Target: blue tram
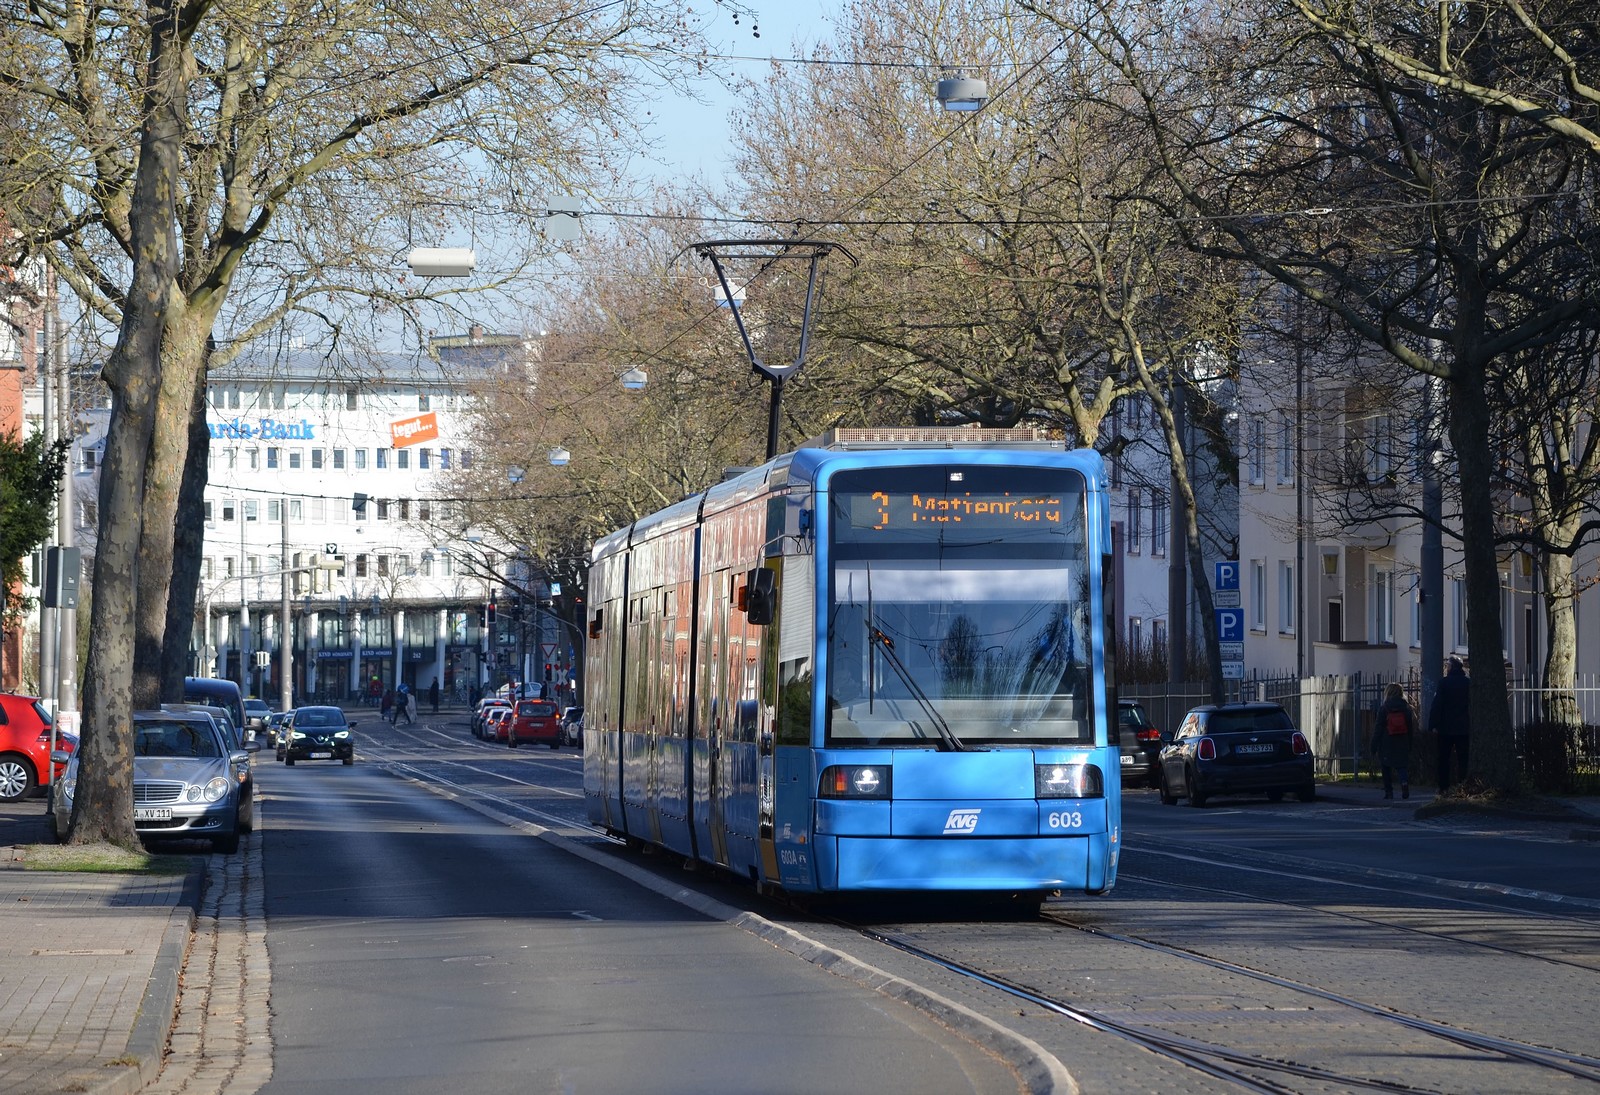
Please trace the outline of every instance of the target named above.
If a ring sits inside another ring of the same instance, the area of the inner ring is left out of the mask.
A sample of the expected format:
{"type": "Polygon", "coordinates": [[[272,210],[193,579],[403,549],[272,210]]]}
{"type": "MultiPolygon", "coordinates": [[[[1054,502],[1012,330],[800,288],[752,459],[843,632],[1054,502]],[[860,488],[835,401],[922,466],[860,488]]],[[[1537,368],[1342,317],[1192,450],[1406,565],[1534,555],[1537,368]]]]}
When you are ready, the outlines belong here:
{"type": "Polygon", "coordinates": [[[1032,431],[932,430],[837,431],[608,535],[594,547],[589,589],[584,783],[588,817],[609,832],[744,875],[763,888],[798,894],[931,891],[1038,899],[1057,889],[1101,894],[1115,883],[1120,833],[1119,759],[1109,695],[1110,527],[1100,456],[1034,438],[1032,431]]]}

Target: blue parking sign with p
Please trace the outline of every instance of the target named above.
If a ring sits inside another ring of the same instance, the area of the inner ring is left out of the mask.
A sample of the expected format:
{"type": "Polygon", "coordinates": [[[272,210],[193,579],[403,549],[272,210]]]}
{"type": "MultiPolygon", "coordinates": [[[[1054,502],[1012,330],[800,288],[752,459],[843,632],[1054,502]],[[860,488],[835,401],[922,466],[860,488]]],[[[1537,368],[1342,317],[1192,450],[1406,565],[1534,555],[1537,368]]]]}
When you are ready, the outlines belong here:
{"type": "Polygon", "coordinates": [[[1215,578],[1214,589],[1219,590],[1238,590],[1240,586],[1240,567],[1237,560],[1224,560],[1215,562],[1215,578]]]}
{"type": "Polygon", "coordinates": [[[1244,613],[1242,608],[1216,608],[1215,615],[1219,642],[1242,642],[1245,636],[1244,627],[1244,613]]]}

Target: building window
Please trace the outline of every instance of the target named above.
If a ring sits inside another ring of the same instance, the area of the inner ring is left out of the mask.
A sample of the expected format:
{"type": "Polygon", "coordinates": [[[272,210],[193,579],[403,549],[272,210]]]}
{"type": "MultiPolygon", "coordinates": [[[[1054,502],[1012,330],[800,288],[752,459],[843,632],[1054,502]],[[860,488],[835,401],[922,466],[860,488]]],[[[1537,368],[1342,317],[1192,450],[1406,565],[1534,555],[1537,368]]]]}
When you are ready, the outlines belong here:
{"type": "Polygon", "coordinates": [[[379,554],[377,557],[377,575],[380,577],[386,577],[390,575],[390,556],[386,554],[379,554]]]}
{"type": "Polygon", "coordinates": [[[397,468],[402,469],[409,469],[409,463],[410,449],[402,447],[396,451],[397,468]]]}
{"type": "Polygon", "coordinates": [[[1407,595],[1408,612],[1409,642],[1410,647],[1414,649],[1420,648],[1421,608],[1421,602],[1419,596],[1420,585],[1415,582],[1407,595]]]}
{"type": "Polygon", "coordinates": [[[251,448],[248,452],[248,468],[252,471],[260,470],[259,465],[260,457],[259,450],[255,448],[251,448]]]}
{"type": "Polygon", "coordinates": [[[310,449],[310,467],[314,470],[321,470],[324,466],[324,457],[323,450],[319,449],[310,449]]]}
{"type": "Polygon", "coordinates": [[[1266,627],[1265,560],[1257,559],[1250,562],[1250,626],[1253,631],[1264,632],[1266,627]]]}
{"type": "Polygon", "coordinates": [[[355,470],[364,470],[367,466],[367,450],[360,448],[353,450],[354,466],[355,470]]]}
{"type": "Polygon", "coordinates": [[[460,466],[464,469],[470,469],[472,466],[472,451],[464,448],[460,453],[460,466]]]}
{"type": "Polygon", "coordinates": [[[1152,491],[1151,547],[1153,555],[1162,556],[1166,555],[1169,523],[1169,517],[1166,494],[1162,491],[1152,491]]]}
{"type": "Polygon", "coordinates": [[[433,556],[431,552],[424,552],[421,557],[420,562],[420,572],[423,577],[431,577],[433,573],[433,556]]]}
{"type": "Polygon", "coordinates": [[[448,448],[440,448],[440,466],[441,470],[448,470],[451,465],[451,450],[448,448]]]}
{"type": "Polygon", "coordinates": [[[280,467],[280,449],[277,447],[268,447],[266,451],[267,455],[267,469],[276,469],[280,467]]]}
{"type": "Polygon", "coordinates": [[[1265,425],[1261,416],[1251,416],[1247,423],[1248,436],[1247,453],[1250,483],[1257,485],[1265,484],[1265,425]]]}
{"type": "Polygon", "coordinates": [[[359,402],[358,395],[358,389],[354,386],[347,386],[345,389],[345,405],[347,410],[353,411],[358,409],[359,402]]]}
{"type": "Polygon", "coordinates": [[[398,501],[398,516],[401,521],[410,521],[410,499],[402,499],[398,501]]]}
{"type": "Polygon", "coordinates": [[[1453,577],[1450,582],[1453,611],[1452,649],[1456,651],[1465,651],[1468,645],[1467,626],[1467,601],[1465,580],[1453,577]]]}
{"type": "Polygon", "coordinates": [[[320,497],[315,497],[310,500],[311,504],[311,523],[316,524],[322,524],[327,522],[327,499],[320,497]]]}
{"type": "Polygon", "coordinates": [[[344,470],[346,466],[346,454],[345,450],[341,448],[332,450],[332,468],[335,470],[344,470]]]}
{"type": "Polygon", "coordinates": [[[363,553],[358,553],[355,557],[354,565],[355,569],[355,576],[359,578],[368,576],[368,556],[363,553]]]}
{"type": "Polygon", "coordinates": [[[1128,494],[1127,511],[1127,549],[1129,554],[1139,554],[1141,549],[1142,533],[1142,496],[1139,490],[1130,490],[1128,494]]]}
{"type": "Polygon", "coordinates": [[[288,452],[288,467],[292,470],[298,470],[302,468],[303,452],[298,449],[290,449],[288,452]]]}
{"type": "Polygon", "coordinates": [[[432,520],[432,511],[431,500],[427,499],[421,499],[418,503],[418,514],[419,520],[426,522],[432,520]]]}
{"type": "Polygon", "coordinates": [[[299,498],[290,498],[289,503],[289,523],[293,525],[301,524],[306,518],[306,505],[304,500],[299,498]]]}
{"type": "Polygon", "coordinates": [[[205,500],[203,504],[204,516],[204,520],[207,525],[212,525],[214,521],[213,501],[209,500],[205,500]]]}
{"type": "Polygon", "coordinates": [[[215,579],[215,559],[209,556],[203,557],[202,576],[208,581],[215,579]]]}
{"type": "Polygon", "coordinates": [[[1278,626],[1280,634],[1294,634],[1297,622],[1297,594],[1295,568],[1292,563],[1284,561],[1279,563],[1279,622],[1278,626]]]}
{"type": "Polygon", "coordinates": [[[417,408],[419,412],[426,412],[430,410],[430,395],[420,391],[417,395],[417,408]]]}
{"type": "Polygon", "coordinates": [[[385,521],[389,520],[389,501],[385,500],[376,500],[376,519],[380,521],[385,521]]]}
{"type": "Polygon", "coordinates": [[[238,453],[237,449],[227,449],[226,462],[227,469],[231,471],[236,470],[237,466],[237,459],[238,453]]]}
{"type": "Polygon", "coordinates": [[[431,465],[432,450],[428,448],[421,448],[418,453],[418,468],[422,470],[428,470],[431,465]]]}
{"type": "Polygon", "coordinates": [[[282,519],[282,502],[278,499],[269,499],[267,506],[267,519],[269,523],[280,523],[282,519]]]}
{"type": "Polygon", "coordinates": [[[230,410],[236,410],[240,409],[241,392],[239,388],[236,386],[228,389],[228,406],[230,410]]]}
{"type": "Polygon", "coordinates": [[[259,501],[255,499],[247,499],[242,502],[243,516],[244,521],[256,521],[259,517],[259,501]]]}
{"type": "Polygon", "coordinates": [[[1372,601],[1372,623],[1371,642],[1379,644],[1394,643],[1394,572],[1373,567],[1369,571],[1369,585],[1372,601]]]}
{"type": "Polygon", "coordinates": [[[1128,618],[1128,633],[1129,651],[1136,659],[1145,653],[1143,639],[1143,622],[1141,617],[1133,616],[1128,618]]]}
{"type": "Polygon", "coordinates": [[[1168,642],[1167,628],[1165,620],[1158,619],[1151,622],[1151,645],[1153,651],[1160,651],[1166,649],[1168,642]]]}
{"type": "Polygon", "coordinates": [[[388,458],[389,450],[384,448],[379,448],[375,450],[375,467],[378,469],[386,469],[388,466],[388,458]]]}
{"type": "Polygon", "coordinates": [[[401,576],[407,576],[411,571],[411,557],[407,554],[400,554],[396,556],[396,573],[401,576]]]}
{"type": "Polygon", "coordinates": [[[236,504],[235,500],[231,498],[227,498],[222,501],[222,521],[228,522],[235,520],[235,510],[236,504]]]}
{"type": "Polygon", "coordinates": [[[245,574],[252,576],[258,576],[261,572],[261,557],[253,555],[248,555],[246,561],[246,565],[245,574]]]}
{"type": "Polygon", "coordinates": [[[1280,485],[1293,484],[1295,476],[1295,463],[1296,451],[1295,440],[1296,418],[1289,413],[1284,412],[1280,414],[1278,444],[1277,480],[1280,485]]]}
{"type": "Polygon", "coordinates": [[[224,566],[224,578],[230,578],[235,577],[236,559],[232,556],[226,556],[223,558],[224,566]]]}

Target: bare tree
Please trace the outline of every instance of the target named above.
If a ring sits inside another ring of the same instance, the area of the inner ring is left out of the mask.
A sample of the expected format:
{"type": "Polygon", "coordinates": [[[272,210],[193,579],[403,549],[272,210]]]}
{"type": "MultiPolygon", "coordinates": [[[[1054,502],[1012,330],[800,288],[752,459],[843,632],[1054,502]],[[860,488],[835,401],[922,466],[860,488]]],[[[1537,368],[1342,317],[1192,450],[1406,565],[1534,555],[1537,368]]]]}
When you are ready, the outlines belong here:
{"type": "Polygon", "coordinates": [[[102,484],[92,649],[86,676],[84,770],[70,839],[134,840],[128,795],[129,744],[117,731],[120,713],[158,699],[158,663],[168,621],[192,619],[194,585],[171,582],[173,530],[196,515],[177,507],[197,397],[207,369],[290,316],[322,322],[336,340],[355,316],[339,299],[357,293],[401,312],[430,293],[389,273],[414,231],[444,221],[471,222],[477,208],[500,209],[508,277],[540,250],[528,233],[527,215],[544,213],[538,195],[604,166],[606,149],[628,130],[640,67],[692,61],[693,31],[671,4],[490,3],[465,10],[444,0],[425,0],[402,11],[375,0],[288,4],[269,13],[189,0],[137,8],[30,5],[3,17],[0,79],[27,125],[8,135],[0,204],[34,249],[44,252],[88,308],[121,331],[105,372],[114,400],[102,484]]]}

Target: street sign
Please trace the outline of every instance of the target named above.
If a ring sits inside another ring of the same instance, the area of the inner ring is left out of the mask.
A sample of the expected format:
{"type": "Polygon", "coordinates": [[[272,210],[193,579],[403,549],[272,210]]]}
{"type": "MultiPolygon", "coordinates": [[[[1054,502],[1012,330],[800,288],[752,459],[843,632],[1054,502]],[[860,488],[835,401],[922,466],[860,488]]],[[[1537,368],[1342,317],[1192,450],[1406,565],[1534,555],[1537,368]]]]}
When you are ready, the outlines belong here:
{"type": "Polygon", "coordinates": [[[1241,595],[1239,589],[1231,590],[1217,590],[1213,592],[1213,601],[1214,607],[1238,608],[1241,604],[1241,595]]]}
{"type": "Polygon", "coordinates": [[[1215,617],[1219,642],[1244,642],[1244,614],[1242,609],[1234,607],[1215,609],[1215,617]]]}
{"type": "Polygon", "coordinates": [[[1238,680],[1244,680],[1243,661],[1224,661],[1221,666],[1223,679],[1238,680]]]}
{"type": "Polygon", "coordinates": [[[1243,642],[1230,642],[1219,642],[1221,658],[1225,660],[1243,660],[1243,642]]]}
{"type": "Polygon", "coordinates": [[[1237,560],[1222,560],[1214,563],[1215,579],[1213,584],[1216,591],[1229,590],[1237,591],[1240,587],[1240,567],[1237,560]]]}

